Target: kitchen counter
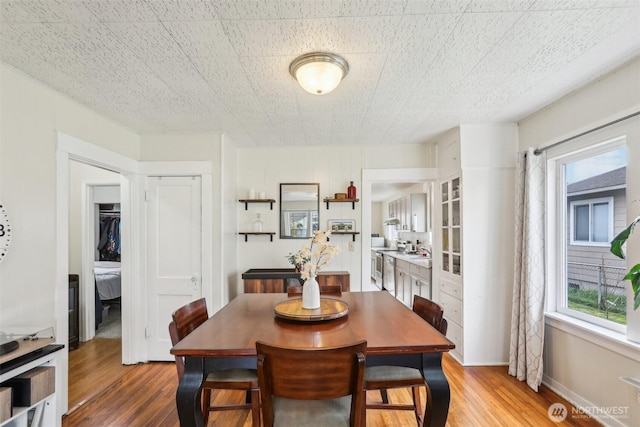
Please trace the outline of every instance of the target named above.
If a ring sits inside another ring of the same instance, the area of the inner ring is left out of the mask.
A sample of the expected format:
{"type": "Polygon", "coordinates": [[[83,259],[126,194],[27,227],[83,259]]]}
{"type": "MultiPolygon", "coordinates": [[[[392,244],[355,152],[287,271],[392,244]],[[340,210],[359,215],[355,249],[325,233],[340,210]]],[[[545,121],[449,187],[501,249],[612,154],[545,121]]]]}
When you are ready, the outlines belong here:
{"type": "Polygon", "coordinates": [[[419,266],[431,269],[432,267],[432,261],[430,257],[425,257],[421,255],[415,254],[408,254],[400,251],[394,250],[383,249],[377,251],[386,255],[391,256],[397,259],[400,259],[419,266]]]}

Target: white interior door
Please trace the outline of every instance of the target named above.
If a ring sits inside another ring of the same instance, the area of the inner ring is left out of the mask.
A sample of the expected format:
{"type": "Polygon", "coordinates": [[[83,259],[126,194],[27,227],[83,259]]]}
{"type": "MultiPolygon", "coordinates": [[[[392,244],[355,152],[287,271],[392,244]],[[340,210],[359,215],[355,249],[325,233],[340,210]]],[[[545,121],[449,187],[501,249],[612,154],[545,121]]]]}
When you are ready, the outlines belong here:
{"type": "Polygon", "coordinates": [[[147,249],[148,311],[149,315],[147,332],[148,354],[149,360],[174,360],[169,352],[171,344],[167,326],[171,320],[171,313],[182,305],[201,297],[202,259],[201,234],[202,224],[201,181],[200,177],[149,177],[147,183],[147,249]]]}

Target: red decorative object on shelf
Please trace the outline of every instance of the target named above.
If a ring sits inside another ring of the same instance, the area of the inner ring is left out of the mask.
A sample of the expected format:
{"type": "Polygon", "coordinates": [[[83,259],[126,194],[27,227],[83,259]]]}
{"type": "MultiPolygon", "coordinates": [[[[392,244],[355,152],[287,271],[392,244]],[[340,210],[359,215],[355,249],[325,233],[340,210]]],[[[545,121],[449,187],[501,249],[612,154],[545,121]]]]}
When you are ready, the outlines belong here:
{"type": "Polygon", "coordinates": [[[356,199],[357,197],[356,192],[356,188],[353,184],[353,181],[350,181],[350,184],[347,190],[347,198],[350,199],[356,199]]]}

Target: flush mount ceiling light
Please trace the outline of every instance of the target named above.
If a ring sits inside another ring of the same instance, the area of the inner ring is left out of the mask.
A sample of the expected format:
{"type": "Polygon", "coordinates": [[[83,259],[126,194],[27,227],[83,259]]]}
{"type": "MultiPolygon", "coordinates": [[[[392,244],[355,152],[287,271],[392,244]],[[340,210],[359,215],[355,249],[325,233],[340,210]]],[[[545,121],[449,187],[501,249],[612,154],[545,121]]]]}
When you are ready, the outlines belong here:
{"type": "Polygon", "coordinates": [[[296,79],[305,91],[316,95],[320,95],[328,93],[335,89],[344,77],[348,74],[349,66],[346,60],[334,54],[328,53],[315,52],[302,55],[291,62],[289,69],[290,74],[296,79]]]}

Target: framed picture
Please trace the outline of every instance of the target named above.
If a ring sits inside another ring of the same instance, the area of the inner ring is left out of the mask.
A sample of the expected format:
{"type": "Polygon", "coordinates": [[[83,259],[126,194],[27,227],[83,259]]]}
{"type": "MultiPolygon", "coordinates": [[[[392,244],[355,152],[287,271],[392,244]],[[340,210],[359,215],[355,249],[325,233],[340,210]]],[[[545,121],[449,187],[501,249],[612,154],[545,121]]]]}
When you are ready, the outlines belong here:
{"type": "Polygon", "coordinates": [[[341,220],[337,219],[333,219],[328,221],[328,229],[332,232],[356,232],[356,225],[355,220],[351,219],[341,220]]]}

